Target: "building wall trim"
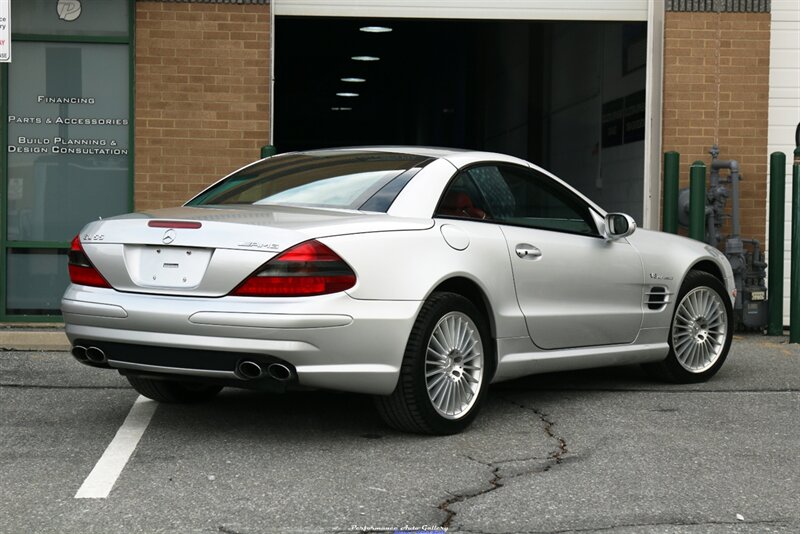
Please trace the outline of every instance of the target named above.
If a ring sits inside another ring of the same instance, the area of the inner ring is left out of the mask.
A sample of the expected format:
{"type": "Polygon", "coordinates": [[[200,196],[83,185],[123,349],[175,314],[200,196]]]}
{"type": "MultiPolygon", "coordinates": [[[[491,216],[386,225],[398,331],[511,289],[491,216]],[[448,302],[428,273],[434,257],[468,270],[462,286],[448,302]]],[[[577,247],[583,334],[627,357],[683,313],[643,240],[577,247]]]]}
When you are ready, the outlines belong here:
{"type": "Polygon", "coordinates": [[[769,13],[771,10],[771,0],[666,0],[666,11],[671,12],[721,12],[744,13],[769,13]]]}
{"type": "Polygon", "coordinates": [[[546,20],[647,21],[649,7],[654,1],[661,7],[664,0],[573,0],[557,2],[549,0],[397,0],[280,0],[272,2],[276,16],[290,16],[398,18],[505,20],[546,20]]]}

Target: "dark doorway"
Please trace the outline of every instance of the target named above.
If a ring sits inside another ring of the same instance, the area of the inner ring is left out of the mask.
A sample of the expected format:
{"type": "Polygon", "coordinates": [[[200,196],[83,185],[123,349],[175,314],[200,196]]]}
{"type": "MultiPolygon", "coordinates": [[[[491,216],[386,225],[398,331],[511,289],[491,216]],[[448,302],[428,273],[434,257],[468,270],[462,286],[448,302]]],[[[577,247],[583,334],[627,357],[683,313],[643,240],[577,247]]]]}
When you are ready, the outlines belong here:
{"type": "Polygon", "coordinates": [[[643,158],[645,22],[574,22],[280,17],[276,18],[274,143],[280,151],[337,146],[396,144],[443,146],[497,151],[522,157],[548,168],[609,209],[625,211],[640,219],[643,205],[643,158]],[[362,31],[367,25],[392,29],[377,33],[362,31]]]}

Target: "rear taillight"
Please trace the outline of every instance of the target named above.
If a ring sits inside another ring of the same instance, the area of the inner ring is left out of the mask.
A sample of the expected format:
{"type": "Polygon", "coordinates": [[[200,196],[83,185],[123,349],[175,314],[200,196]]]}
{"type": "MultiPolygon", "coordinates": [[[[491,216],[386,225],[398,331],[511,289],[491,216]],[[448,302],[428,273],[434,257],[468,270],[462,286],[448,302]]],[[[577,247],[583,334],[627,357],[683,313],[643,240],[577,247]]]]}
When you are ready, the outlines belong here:
{"type": "Polygon", "coordinates": [[[356,276],[347,263],[328,247],[317,241],[311,240],[292,247],[269,261],[237,287],[231,294],[235,296],[284,297],[321,295],[343,291],[354,286],[356,282],[356,276]]]}
{"type": "Polygon", "coordinates": [[[72,283],[82,285],[98,287],[110,288],[111,286],[93,265],[88,258],[80,242],[79,235],[72,240],[68,258],[68,267],[70,279],[72,283]]]}

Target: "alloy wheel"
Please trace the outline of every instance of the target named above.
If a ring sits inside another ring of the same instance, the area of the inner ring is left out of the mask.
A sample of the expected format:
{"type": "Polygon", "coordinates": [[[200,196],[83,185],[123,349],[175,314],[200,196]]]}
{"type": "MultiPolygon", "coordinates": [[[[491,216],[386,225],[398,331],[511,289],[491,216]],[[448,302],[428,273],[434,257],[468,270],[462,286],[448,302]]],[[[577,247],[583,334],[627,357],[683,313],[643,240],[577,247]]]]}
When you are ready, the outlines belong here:
{"type": "Polygon", "coordinates": [[[717,292],[705,286],[701,286],[694,289],[685,295],[678,305],[675,315],[672,330],[672,344],[677,361],[683,368],[692,373],[701,373],[712,367],[723,353],[728,329],[726,310],[721,298],[717,292]]]}
{"type": "Polygon", "coordinates": [[[428,341],[425,362],[425,378],[429,400],[438,414],[447,419],[457,419],[468,413],[478,397],[483,378],[484,362],[484,354],[482,342],[478,327],[466,314],[459,312],[450,312],[443,316],[434,327],[428,341]]]}

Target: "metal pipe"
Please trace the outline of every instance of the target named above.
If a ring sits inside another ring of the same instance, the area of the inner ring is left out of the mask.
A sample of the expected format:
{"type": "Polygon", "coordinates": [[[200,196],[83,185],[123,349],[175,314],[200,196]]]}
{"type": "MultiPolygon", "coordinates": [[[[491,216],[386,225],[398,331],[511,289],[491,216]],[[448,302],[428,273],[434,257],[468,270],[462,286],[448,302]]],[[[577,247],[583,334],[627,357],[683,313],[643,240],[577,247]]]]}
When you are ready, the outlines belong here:
{"type": "Polygon", "coordinates": [[[75,359],[83,363],[88,359],[86,354],[87,348],[79,345],[77,345],[72,348],[71,353],[75,359]]]}
{"type": "Polygon", "coordinates": [[[701,241],[705,240],[706,195],[706,167],[704,162],[698,160],[693,163],[690,168],[690,194],[689,213],[690,217],[689,232],[689,237],[701,241]]]}
{"type": "Polygon", "coordinates": [[[800,145],[794,149],[792,188],[792,229],[790,285],[790,343],[800,343],[800,145]]]}
{"type": "Polygon", "coordinates": [[[709,151],[712,159],[709,168],[709,172],[707,180],[707,187],[706,202],[707,206],[705,223],[707,229],[704,239],[707,243],[716,248],[718,247],[721,239],[719,229],[722,224],[722,219],[718,220],[718,214],[722,215],[728,196],[724,188],[720,186],[720,181],[719,148],[715,143],[709,151]]]}
{"type": "Polygon", "coordinates": [[[769,268],[768,285],[769,319],[767,334],[773,336],[783,335],[783,308],[784,256],[785,192],[786,156],[781,152],[773,152],[770,156],[769,228],[769,241],[768,262],[769,268]]]}
{"type": "Polygon", "coordinates": [[[263,374],[263,370],[261,366],[257,363],[249,360],[245,360],[240,362],[237,366],[237,371],[240,376],[245,379],[253,379],[260,378],[263,374]]]}
{"type": "Polygon", "coordinates": [[[85,352],[86,358],[90,361],[94,363],[105,363],[107,360],[106,356],[103,350],[97,347],[88,347],[85,352]]]}
{"type": "Polygon", "coordinates": [[[729,163],[731,172],[730,177],[732,188],[732,211],[733,215],[732,220],[732,234],[729,238],[735,238],[741,235],[740,199],[740,181],[739,166],[737,160],[731,160],[729,163]]]}
{"type": "Polygon", "coordinates": [[[664,153],[664,181],[663,204],[663,231],[668,233],[677,234],[678,228],[678,207],[679,185],[679,171],[680,153],[673,151],[664,153]]]}
{"type": "MultiPolygon", "coordinates": [[[[740,179],[741,181],[739,162],[736,160],[718,160],[714,159],[711,165],[713,176],[718,169],[730,169],[730,181],[732,188],[732,233],[729,239],[739,237],[741,233],[740,212],[740,179]]],[[[712,188],[716,187],[719,183],[712,183],[712,188]]]]}
{"type": "Polygon", "coordinates": [[[267,370],[270,377],[276,380],[281,381],[286,381],[292,378],[292,372],[287,366],[278,363],[274,363],[269,365],[267,370]]]}

